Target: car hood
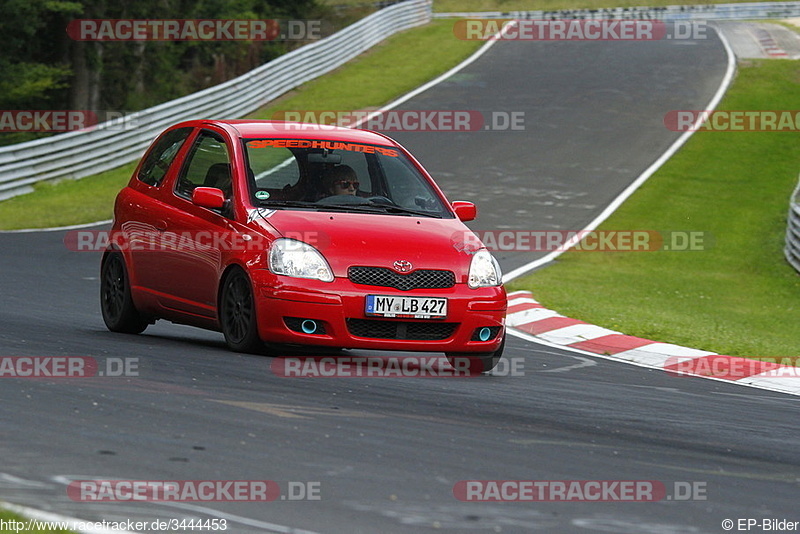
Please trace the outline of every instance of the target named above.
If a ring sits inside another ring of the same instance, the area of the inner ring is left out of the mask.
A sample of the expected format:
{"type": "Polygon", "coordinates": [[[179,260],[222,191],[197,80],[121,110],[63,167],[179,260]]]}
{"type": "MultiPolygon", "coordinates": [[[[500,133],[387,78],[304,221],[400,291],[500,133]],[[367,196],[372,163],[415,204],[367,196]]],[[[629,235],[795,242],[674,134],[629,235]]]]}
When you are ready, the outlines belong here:
{"type": "Polygon", "coordinates": [[[411,270],[424,269],[442,269],[454,271],[458,280],[464,280],[468,273],[470,262],[478,243],[477,237],[458,219],[440,219],[424,217],[372,214],[359,214],[319,211],[277,210],[257,219],[261,225],[269,224],[281,236],[300,240],[312,245],[322,252],[337,277],[346,277],[348,268],[355,265],[381,267],[395,269],[394,264],[399,261],[410,262],[411,270]]]}

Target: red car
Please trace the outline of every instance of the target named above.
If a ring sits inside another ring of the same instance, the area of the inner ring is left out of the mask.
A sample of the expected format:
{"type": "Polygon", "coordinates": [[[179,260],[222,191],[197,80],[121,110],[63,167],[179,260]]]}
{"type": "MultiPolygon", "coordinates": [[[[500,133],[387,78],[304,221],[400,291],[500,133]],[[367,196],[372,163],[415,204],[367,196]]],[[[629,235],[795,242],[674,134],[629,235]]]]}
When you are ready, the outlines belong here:
{"type": "Polygon", "coordinates": [[[503,352],[507,300],[498,263],[463,222],[476,218],[476,206],[468,202],[449,202],[423,167],[398,142],[376,132],[296,123],[239,120],[177,123],[156,139],[115,201],[113,225],[101,267],[101,308],[106,327],[115,332],[139,333],[159,318],[223,332],[231,350],[256,353],[268,347],[284,344],[341,348],[445,352],[450,360],[467,356],[485,372],[495,367],[503,352]]]}

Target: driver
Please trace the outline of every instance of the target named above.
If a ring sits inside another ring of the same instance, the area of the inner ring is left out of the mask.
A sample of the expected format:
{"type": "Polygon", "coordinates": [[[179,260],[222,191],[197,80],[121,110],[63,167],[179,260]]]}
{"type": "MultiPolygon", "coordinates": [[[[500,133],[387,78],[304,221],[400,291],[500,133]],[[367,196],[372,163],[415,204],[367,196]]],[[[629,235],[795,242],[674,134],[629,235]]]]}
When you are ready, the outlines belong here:
{"type": "Polygon", "coordinates": [[[354,196],[356,195],[360,184],[353,169],[347,165],[339,165],[326,172],[323,181],[324,188],[329,195],[349,195],[354,196]]]}

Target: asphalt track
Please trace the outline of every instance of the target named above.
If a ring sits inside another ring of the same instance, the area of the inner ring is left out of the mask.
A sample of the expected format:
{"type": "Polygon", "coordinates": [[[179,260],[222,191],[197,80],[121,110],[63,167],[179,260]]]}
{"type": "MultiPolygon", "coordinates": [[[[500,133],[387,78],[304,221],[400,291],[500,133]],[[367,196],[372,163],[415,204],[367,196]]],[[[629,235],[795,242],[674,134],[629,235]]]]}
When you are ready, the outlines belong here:
{"type": "MultiPolygon", "coordinates": [[[[511,338],[505,355],[522,362],[522,376],[488,376],[475,378],[283,379],[270,372],[271,358],[228,353],[219,334],[159,322],[140,336],[110,334],[103,326],[97,304],[99,254],[67,251],[62,232],[0,235],[0,356],[90,356],[102,362],[108,358],[138,358],[140,376],[47,380],[4,379],[0,385],[1,458],[0,499],[86,519],[226,518],[231,532],[439,532],[522,532],[719,533],[722,519],[798,519],[797,398],[715,382],[683,378],[554,349],[511,338]],[[69,480],[90,478],[150,480],[274,480],[286,491],[289,482],[319,482],[321,500],[265,503],[91,503],[70,501],[65,490],[69,480]],[[662,482],[673,497],[675,483],[697,483],[706,500],[643,502],[474,503],[454,499],[453,486],[460,480],[646,480],[662,482]]],[[[670,109],[702,109],[719,83],[726,62],[721,44],[712,36],[697,42],[617,43],[501,43],[452,79],[406,103],[406,109],[467,109],[526,112],[524,132],[395,133],[430,169],[451,197],[478,201],[482,212],[475,228],[580,229],[675,140],[660,120],[670,109]]],[[[500,255],[506,271],[531,259],[530,255],[500,255]]]]}
{"type": "MultiPolygon", "coordinates": [[[[580,231],[680,136],[664,127],[664,116],[671,110],[704,109],[720,85],[726,66],[724,50],[710,28],[707,40],[695,41],[610,42],[503,42],[484,57],[433,90],[421,94],[400,107],[404,109],[441,110],[472,110],[481,112],[490,127],[495,120],[502,123],[503,114],[524,112],[524,130],[499,129],[445,134],[431,132],[391,133],[417,156],[451,198],[476,201],[481,217],[471,226],[482,231],[522,230],[527,231],[580,231]]],[[[501,251],[497,254],[507,272],[548,253],[541,251],[501,251]]]]}

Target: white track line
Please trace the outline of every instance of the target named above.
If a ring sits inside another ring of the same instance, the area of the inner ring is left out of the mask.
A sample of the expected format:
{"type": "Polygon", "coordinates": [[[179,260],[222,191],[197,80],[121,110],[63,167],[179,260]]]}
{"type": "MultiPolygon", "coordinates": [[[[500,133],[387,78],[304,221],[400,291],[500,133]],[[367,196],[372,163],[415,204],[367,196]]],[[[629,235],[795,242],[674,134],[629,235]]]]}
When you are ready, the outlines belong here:
{"type": "MultiPolygon", "coordinates": [[[[510,327],[506,330],[508,334],[529,342],[574,353],[604,360],[631,365],[647,369],[655,370],[661,372],[665,371],[662,365],[653,365],[643,361],[622,360],[613,356],[590,352],[546,341],[534,335],[510,327]]],[[[735,381],[709,376],[687,376],[676,377],[678,378],[711,380],[722,383],[747,387],[760,390],[796,396],[800,396],[800,392],[796,388],[794,391],[787,389],[776,389],[770,385],[769,379],[761,380],[757,375],[748,378],[755,379],[750,382],[745,382],[742,380],[735,381]]],[[[792,377],[792,385],[796,387],[795,382],[799,379],[796,377],[792,377]]]]}
{"type": "MultiPolygon", "coordinates": [[[[579,236],[596,228],[618,209],[621,204],[626,200],[678,151],[681,147],[694,133],[700,125],[701,118],[700,116],[690,130],[685,132],[652,164],[630,185],[606,207],[606,209],[591,222],[572,239],[563,246],[541,258],[513,270],[503,277],[503,282],[508,282],[535,269],[552,261],[564,252],[577,244],[580,240],[579,236]]],[[[715,109],[729,87],[735,73],[736,65],[736,58],[728,41],[717,27],[712,26],[719,37],[726,51],[728,58],[727,70],[719,88],[705,109],[710,111],[715,109]]]]}
{"type": "Polygon", "coordinates": [[[52,227],[36,229],[3,230],[0,230],[0,234],[28,233],[62,231],[78,229],[91,227],[106,224],[110,224],[113,220],[111,219],[89,223],[56,227],[52,227]]]}
{"type": "MultiPolygon", "coordinates": [[[[696,130],[700,123],[696,123],[690,131],[686,132],[657,160],[647,169],[594,220],[583,231],[591,231],[606,219],[678,150],[696,130]]],[[[507,331],[510,335],[545,346],[556,348],[574,353],[656,370],[664,372],[663,363],[653,364],[646,359],[621,360],[620,353],[613,355],[607,355],[590,352],[552,342],[546,339],[510,327],[507,331]]],[[[800,396],[800,387],[796,385],[797,377],[793,377],[791,383],[776,382],[774,378],[763,378],[759,374],[734,381],[708,376],[690,378],[701,378],[768,391],[800,396]]],[[[728,58],[727,70],[720,86],[708,106],[708,110],[714,110],[729,87],[735,72],[736,58],[728,41],[719,29],[714,27],[726,51],[728,58]]],[[[555,251],[540,259],[534,261],[507,274],[504,278],[504,283],[550,262],[568,248],[564,246],[564,250],[555,251]]],[[[550,312],[545,308],[532,310],[539,313],[550,312]]],[[[519,296],[515,296],[517,302],[526,300],[519,296]]],[[[625,352],[632,353],[640,349],[633,349],[625,352]]],[[[694,350],[681,347],[677,349],[694,350]]],[[[575,246],[574,242],[568,246],[575,246]]]]}
{"type": "Polygon", "coordinates": [[[517,24],[512,20],[505,24],[502,29],[493,36],[473,54],[459,64],[438,77],[423,85],[417,88],[377,110],[371,113],[366,117],[354,123],[358,125],[400,105],[405,102],[442,82],[471,64],[487,52],[493,45],[499,41],[500,35],[507,25],[517,24]]]}

